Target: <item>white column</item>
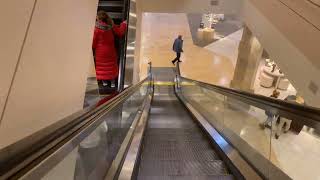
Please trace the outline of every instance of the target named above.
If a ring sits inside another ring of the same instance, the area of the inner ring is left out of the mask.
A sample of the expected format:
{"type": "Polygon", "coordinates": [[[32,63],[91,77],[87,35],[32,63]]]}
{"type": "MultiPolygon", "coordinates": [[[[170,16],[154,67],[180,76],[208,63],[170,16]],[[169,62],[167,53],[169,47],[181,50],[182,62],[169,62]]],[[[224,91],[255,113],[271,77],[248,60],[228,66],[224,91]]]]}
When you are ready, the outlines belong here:
{"type": "Polygon", "coordinates": [[[256,75],[259,63],[260,60],[263,52],[263,49],[259,42],[253,35],[251,31],[245,25],[242,38],[239,45],[239,50],[238,57],[236,65],[233,79],[231,82],[231,87],[234,88],[246,91],[253,92],[253,88],[256,75]]]}

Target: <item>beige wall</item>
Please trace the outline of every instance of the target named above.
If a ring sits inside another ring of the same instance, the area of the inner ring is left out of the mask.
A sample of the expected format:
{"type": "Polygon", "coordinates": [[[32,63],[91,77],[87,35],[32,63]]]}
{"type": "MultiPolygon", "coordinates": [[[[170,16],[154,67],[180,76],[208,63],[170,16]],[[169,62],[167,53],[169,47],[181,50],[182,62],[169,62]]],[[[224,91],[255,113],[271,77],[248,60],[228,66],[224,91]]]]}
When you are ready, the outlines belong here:
{"type": "Polygon", "coordinates": [[[89,61],[88,76],[89,77],[96,77],[96,73],[95,68],[94,60],[93,56],[91,56],[91,60],[89,61]]]}
{"type": "MultiPolygon", "coordinates": [[[[92,58],[91,45],[97,4],[97,0],[78,0],[77,2],[70,0],[58,0],[54,1],[46,0],[38,0],[34,12],[26,38],[23,49],[12,84],[12,88],[8,95],[8,101],[1,121],[0,132],[0,148],[12,143],[37,131],[81,109],[82,108],[88,70],[89,62],[92,58]]],[[[19,7],[23,7],[20,1],[15,1],[14,5],[6,7],[10,11],[11,15],[6,15],[1,11],[1,17],[11,17],[15,15],[14,11],[19,7]]],[[[18,27],[13,27],[7,36],[15,36],[18,27]]],[[[15,52],[18,45],[10,47],[11,51],[15,52]]],[[[16,24],[26,24],[23,19],[16,24]]],[[[1,2],[1,10],[4,4],[7,5],[7,2],[1,2]]],[[[26,7],[33,6],[26,3],[26,7]]],[[[25,14],[31,14],[27,10],[25,14]]],[[[17,57],[11,59],[17,61],[17,57]]],[[[1,87],[4,85],[1,80],[1,87]]],[[[1,68],[3,62],[1,58],[1,68]]],[[[23,16],[18,14],[20,18],[23,16]]]]}
{"type": "Polygon", "coordinates": [[[13,76],[18,59],[20,51],[22,46],[26,31],[30,18],[34,3],[34,0],[26,0],[22,1],[16,0],[11,0],[9,1],[4,1],[0,3],[0,22],[1,26],[0,41],[0,117],[1,117],[13,76]]]}
{"type": "Polygon", "coordinates": [[[320,0],[303,0],[305,1],[299,0],[281,0],[282,3],[286,6],[290,8],[294,11],[296,12],[302,17],[308,21],[319,29],[320,27],[320,8],[318,7],[314,4],[309,2],[309,1],[313,1],[315,4],[316,2],[319,7],[320,5],[320,0]]]}

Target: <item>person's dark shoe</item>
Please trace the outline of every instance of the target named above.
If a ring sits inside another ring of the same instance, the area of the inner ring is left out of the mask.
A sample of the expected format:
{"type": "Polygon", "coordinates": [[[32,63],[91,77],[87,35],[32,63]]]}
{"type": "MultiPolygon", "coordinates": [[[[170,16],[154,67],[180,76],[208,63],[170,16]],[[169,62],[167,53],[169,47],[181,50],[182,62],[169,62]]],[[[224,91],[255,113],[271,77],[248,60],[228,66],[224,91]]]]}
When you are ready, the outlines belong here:
{"type": "Polygon", "coordinates": [[[174,59],[172,62],[173,65],[175,65],[174,59]]]}
{"type": "Polygon", "coordinates": [[[179,63],[183,61],[179,60],[178,63],[179,61],[179,63]]]}
{"type": "Polygon", "coordinates": [[[277,140],[279,137],[279,135],[276,134],[275,137],[277,140]]]}
{"type": "Polygon", "coordinates": [[[104,86],[106,87],[99,88],[99,94],[102,95],[108,95],[114,93],[116,90],[116,88],[112,88],[108,86],[104,86]]]}

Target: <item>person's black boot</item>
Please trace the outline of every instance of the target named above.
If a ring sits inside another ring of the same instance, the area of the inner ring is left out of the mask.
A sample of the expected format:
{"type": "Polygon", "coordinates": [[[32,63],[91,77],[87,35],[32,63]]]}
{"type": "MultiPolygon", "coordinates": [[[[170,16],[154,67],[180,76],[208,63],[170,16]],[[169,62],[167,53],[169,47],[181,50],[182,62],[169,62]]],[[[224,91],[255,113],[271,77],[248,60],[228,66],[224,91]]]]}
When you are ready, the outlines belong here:
{"type": "Polygon", "coordinates": [[[173,60],[172,59],[172,64],[175,65],[175,61],[173,60]]]}

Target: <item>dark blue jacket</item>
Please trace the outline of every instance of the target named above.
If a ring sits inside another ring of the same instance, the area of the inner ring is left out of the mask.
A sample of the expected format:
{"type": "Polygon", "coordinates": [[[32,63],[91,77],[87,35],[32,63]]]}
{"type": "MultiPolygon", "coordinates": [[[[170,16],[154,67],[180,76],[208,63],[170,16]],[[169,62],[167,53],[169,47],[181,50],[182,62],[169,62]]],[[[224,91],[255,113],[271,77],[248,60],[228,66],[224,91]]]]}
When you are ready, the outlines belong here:
{"type": "Polygon", "coordinates": [[[175,40],[173,44],[173,51],[177,52],[178,53],[184,52],[183,51],[182,47],[183,49],[183,40],[178,38],[176,39],[175,40]]]}

